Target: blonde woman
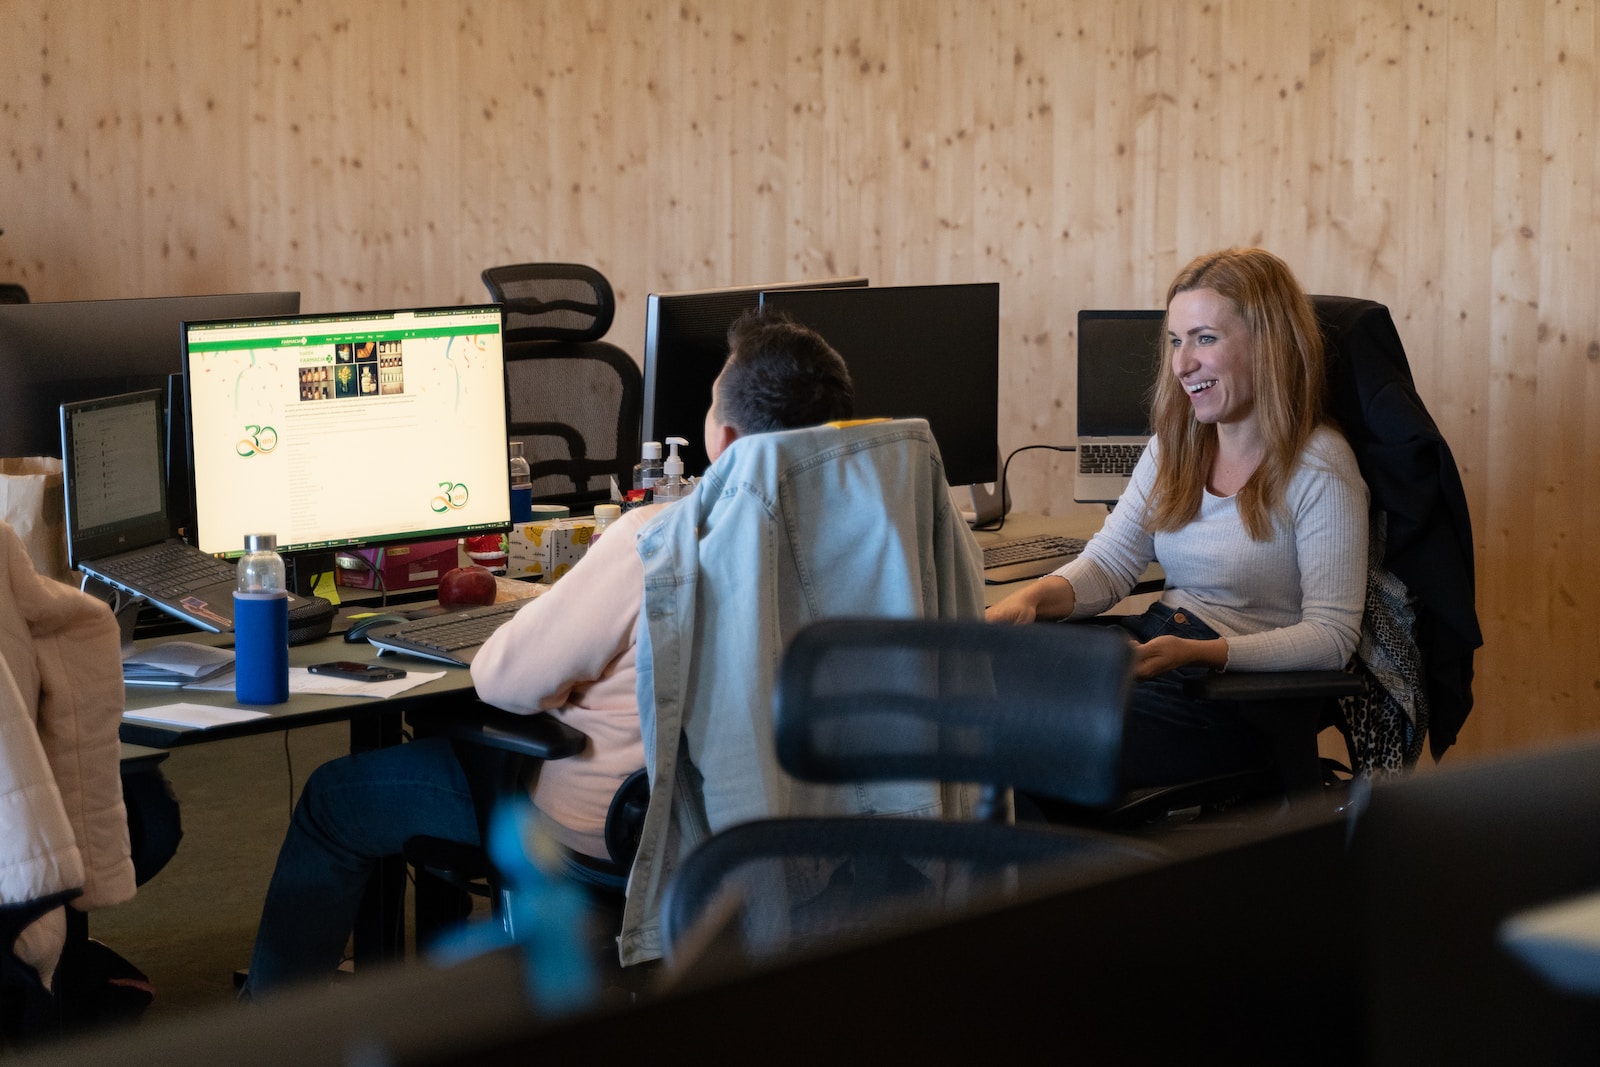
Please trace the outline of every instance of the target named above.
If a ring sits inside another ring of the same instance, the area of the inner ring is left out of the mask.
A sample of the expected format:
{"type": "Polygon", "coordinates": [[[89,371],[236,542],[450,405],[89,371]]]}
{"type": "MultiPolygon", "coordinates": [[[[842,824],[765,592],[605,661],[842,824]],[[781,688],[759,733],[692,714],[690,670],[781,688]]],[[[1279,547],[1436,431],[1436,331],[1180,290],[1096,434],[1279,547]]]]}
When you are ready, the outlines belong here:
{"type": "Polygon", "coordinates": [[[1150,561],[1160,562],[1167,578],[1160,600],[1141,616],[1113,619],[1137,640],[1136,686],[1125,744],[1125,774],[1129,787],[1165,784],[1264,765],[1269,757],[1232,707],[1193,701],[1182,691],[1185,678],[1207,671],[1342,668],[1355,648],[1361,621],[1367,556],[1367,494],[1350,447],[1323,413],[1324,363],[1322,340],[1309,299],[1283,260],[1261,249],[1229,249],[1198,257],[1180,271],[1167,293],[1168,372],[1159,376],[1153,403],[1154,437],[1113,513],[1079,558],[989,608],[990,621],[1080,620],[1098,616],[1127,594],[1150,561]]]}

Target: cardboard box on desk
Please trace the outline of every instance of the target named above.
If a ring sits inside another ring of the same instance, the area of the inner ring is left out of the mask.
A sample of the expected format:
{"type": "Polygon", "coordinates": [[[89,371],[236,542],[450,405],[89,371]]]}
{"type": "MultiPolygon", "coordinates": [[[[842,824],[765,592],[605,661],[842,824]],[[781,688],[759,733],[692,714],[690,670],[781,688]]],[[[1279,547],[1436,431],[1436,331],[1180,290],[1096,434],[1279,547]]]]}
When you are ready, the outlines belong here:
{"type": "Polygon", "coordinates": [[[508,541],[508,576],[554,581],[568,571],[586,552],[594,527],[592,517],[535,520],[514,526],[508,541]]]}
{"type": "Polygon", "coordinates": [[[338,585],[352,588],[371,589],[375,587],[375,569],[381,571],[385,588],[391,592],[412,588],[436,585],[445,572],[460,565],[458,540],[450,539],[340,552],[336,558],[336,580],[338,585]]]}

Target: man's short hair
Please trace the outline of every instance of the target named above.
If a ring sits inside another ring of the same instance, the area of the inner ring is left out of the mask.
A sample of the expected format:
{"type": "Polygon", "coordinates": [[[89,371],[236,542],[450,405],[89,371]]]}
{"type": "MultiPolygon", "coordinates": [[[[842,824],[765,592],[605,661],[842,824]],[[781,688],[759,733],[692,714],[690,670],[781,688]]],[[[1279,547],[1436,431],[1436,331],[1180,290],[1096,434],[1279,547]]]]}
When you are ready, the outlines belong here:
{"type": "Polygon", "coordinates": [[[786,314],[768,309],[754,309],[739,316],[728,332],[729,356],[722,371],[715,399],[717,420],[744,435],[813,426],[852,417],[854,410],[853,384],[843,358],[818,333],[790,319],[786,314]]]}

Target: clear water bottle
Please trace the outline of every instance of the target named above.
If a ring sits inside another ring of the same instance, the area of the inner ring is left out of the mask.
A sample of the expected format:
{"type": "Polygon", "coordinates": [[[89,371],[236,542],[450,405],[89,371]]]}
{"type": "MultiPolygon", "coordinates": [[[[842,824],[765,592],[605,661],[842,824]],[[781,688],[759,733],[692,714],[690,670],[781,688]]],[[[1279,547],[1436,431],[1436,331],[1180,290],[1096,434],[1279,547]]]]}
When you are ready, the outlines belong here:
{"type": "Polygon", "coordinates": [[[642,443],[642,460],[633,468],[633,489],[653,489],[656,483],[663,476],[662,447],[661,442],[650,441],[642,443]]]}
{"type": "Polygon", "coordinates": [[[518,440],[510,441],[509,468],[512,522],[517,523],[524,523],[532,520],[532,494],[531,471],[529,463],[524,454],[524,442],[518,440]]]}
{"type": "Polygon", "coordinates": [[[285,563],[276,550],[276,539],[274,534],[252,534],[245,537],[245,554],[237,564],[237,589],[234,595],[234,616],[236,698],[240,703],[255,704],[283,703],[288,699],[288,598],[285,563]]]}

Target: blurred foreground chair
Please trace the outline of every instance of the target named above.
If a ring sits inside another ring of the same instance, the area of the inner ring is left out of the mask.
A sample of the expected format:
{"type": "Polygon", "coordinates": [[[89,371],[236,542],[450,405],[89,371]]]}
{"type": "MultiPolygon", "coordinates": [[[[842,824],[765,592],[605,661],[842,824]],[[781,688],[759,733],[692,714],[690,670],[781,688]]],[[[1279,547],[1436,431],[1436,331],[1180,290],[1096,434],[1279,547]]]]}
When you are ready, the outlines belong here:
{"type": "Polygon", "coordinates": [[[16,283],[0,283],[0,303],[11,304],[23,304],[29,302],[29,295],[25,287],[16,283]]]}
{"type": "MultiPolygon", "coordinates": [[[[471,708],[412,717],[418,732],[449,736],[464,767],[477,811],[481,840],[487,842],[494,809],[504,800],[526,801],[530,781],[543,761],[572,757],[582,752],[588,741],[584,734],[549,715],[518,715],[478,703],[471,708]]],[[[416,872],[415,940],[420,949],[468,917],[471,897],[487,897],[507,939],[516,940],[515,909],[509,906],[512,889],[485,847],[420,834],[404,843],[404,857],[416,872]]],[[[607,815],[605,834],[611,863],[595,860],[593,870],[621,881],[627,877],[649,799],[649,782],[642,768],[619,786],[607,815]]],[[[588,895],[596,917],[596,960],[608,956],[615,971],[615,949],[601,951],[620,929],[622,894],[591,887],[588,895]]]]}
{"type": "Polygon", "coordinates": [[[1160,859],[1158,849],[1096,832],[1010,825],[1010,786],[1022,787],[1093,807],[1120,796],[1119,766],[1125,705],[1131,684],[1131,649],[1121,635],[1086,628],[994,626],[980,621],[833,618],[799,630],[784,653],[776,689],[776,750],[783,769],[801,780],[822,783],[929,780],[980,785],[979,822],[862,816],[759,820],[736,825],[707,839],[678,869],[665,897],[664,926],[669,964],[681,965],[702,916],[722,914],[743,962],[762,961],[858,937],[879,937],[1070,880],[1101,878],[1160,859]]]}
{"type": "Polygon", "coordinates": [[[1417,393],[1402,344],[1387,307],[1367,299],[1316,295],[1312,300],[1325,342],[1328,413],[1348,439],[1370,493],[1371,523],[1366,611],[1356,655],[1347,671],[1228,672],[1197,679],[1190,691],[1205,699],[1237,702],[1245,716],[1260,730],[1273,755],[1273,771],[1143,792],[1115,812],[1114,825],[1135,826],[1177,808],[1268,796],[1319,797],[1328,775],[1318,748],[1318,734],[1331,725],[1344,736],[1353,775],[1378,778],[1414,767],[1427,742],[1436,761],[1453,742],[1472,705],[1472,657],[1482,642],[1475,609],[1472,535],[1463,486],[1451,451],[1417,393]]]}
{"type": "Polygon", "coordinates": [[[614,344],[601,340],[614,319],[615,300],[611,284],[597,270],[580,264],[531,263],[491,267],[481,273],[491,298],[504,306],[510,438],[522,441],[531,471],[535,500],[585,506],[610,499],[609,476],[615,476],[624,492],[631,487],[632,466],[638,462],[643,399],[642,375],[634,360],[614,344]]]}

